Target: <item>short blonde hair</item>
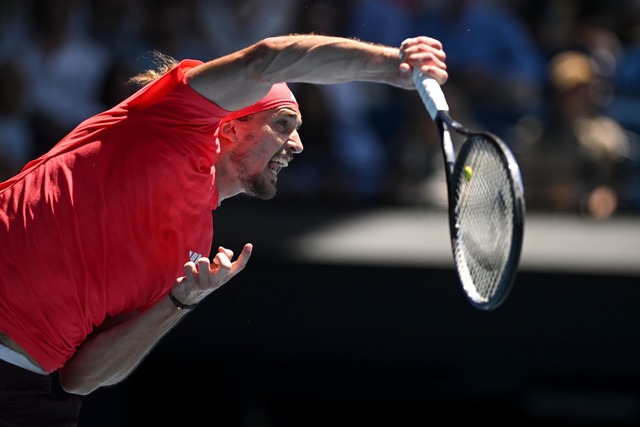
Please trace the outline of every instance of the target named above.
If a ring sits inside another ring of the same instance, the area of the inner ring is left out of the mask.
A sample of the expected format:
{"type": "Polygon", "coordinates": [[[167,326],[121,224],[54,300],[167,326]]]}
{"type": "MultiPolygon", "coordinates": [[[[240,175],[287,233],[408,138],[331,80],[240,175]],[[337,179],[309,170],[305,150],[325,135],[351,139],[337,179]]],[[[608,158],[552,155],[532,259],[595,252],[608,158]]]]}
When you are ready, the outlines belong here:
{"type": "Polygon", "coordinates": [[[140,87],[144,86],[160,78],[179,63],[179,61],[168,55],[166,55],[158,51],[152,51],[151,54],[156,65],[156,69],[150,69],[142,72],[128,80],[128,83],[137,85],[140,87]]]}

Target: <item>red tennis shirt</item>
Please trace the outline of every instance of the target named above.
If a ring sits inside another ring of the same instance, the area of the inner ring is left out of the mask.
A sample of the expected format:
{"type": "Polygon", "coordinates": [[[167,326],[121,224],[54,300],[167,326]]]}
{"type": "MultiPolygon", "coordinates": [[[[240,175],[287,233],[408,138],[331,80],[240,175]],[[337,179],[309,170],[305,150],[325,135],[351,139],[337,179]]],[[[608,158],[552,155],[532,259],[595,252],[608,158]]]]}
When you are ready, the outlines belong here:
{"type": "Polygon", "coordinates": [[[89,334],[108,317],[146,308],[165,297],[177,277],[182,276],[184,263],[210,253],[213,236],[212,212],[219,203],[213,166],[220,149],[214,135],[219,120],[228,113],[192,90],[184,81],[184,72],[202,62],[188,60],[112,109],[86,120],[47,153],[26,165],[21,173],[0,185],[0,328],[38,361],[45,370],[51,372],[62,367],[89,334]]]}

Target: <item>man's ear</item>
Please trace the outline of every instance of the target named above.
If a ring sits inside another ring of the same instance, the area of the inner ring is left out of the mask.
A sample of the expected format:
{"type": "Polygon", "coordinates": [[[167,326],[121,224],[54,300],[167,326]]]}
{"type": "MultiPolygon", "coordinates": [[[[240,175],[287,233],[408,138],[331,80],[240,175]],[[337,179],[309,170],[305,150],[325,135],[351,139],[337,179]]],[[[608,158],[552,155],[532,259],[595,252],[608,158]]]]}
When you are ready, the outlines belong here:
{"type": "Polygon", "coordinates": [[[229,140],[234,143],[237,139],[237,135],[236,122],[235,120],[228,120],[230,121],[225,121],[220,124],[218,131],[218,137],[224,139],[229,140]]]}

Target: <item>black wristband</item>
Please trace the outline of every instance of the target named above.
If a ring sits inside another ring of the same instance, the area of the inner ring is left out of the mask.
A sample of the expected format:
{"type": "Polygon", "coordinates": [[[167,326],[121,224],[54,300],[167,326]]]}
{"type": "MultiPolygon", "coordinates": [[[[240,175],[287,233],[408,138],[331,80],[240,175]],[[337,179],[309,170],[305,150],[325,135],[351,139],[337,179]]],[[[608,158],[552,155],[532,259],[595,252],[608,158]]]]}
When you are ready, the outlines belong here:
{"type": "Polygon", "coordinates": [[[171,300],[178,309],[183,310],[190,310],[194,308],[199,304],[194,304],[188,305],[181,302],[174,296],[171,290],[170,290],[169,294],[168,294],[171,300]]]}

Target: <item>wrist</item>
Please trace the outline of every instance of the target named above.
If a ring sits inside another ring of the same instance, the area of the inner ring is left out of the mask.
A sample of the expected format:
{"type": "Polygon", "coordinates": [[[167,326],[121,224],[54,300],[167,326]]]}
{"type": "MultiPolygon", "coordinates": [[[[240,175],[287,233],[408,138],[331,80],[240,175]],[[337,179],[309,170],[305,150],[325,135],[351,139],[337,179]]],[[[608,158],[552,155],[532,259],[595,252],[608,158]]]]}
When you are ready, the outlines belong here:
{"type": "Polygon", "coordinates": [[[170,290],[168,295],[173,304],[180,310],[189,310],[193,309],[198,305],[197,303],[191,304],[185,304],[178,299],[174,296],[172,290],[170,290]]]}

